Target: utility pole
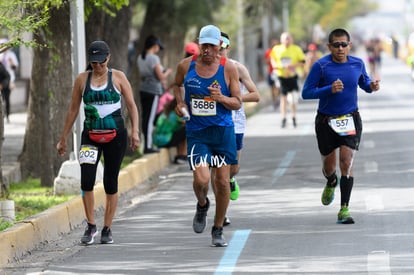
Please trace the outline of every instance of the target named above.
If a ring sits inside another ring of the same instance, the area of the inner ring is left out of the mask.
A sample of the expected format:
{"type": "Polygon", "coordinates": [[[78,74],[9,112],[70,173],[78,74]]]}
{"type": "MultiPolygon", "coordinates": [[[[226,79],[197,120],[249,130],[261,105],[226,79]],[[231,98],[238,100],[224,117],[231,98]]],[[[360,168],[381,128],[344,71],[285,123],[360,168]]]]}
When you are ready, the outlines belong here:
{"type": "MultiPolygon", "coordinates": [[[[84,71],[86,67],[85,38],[85,34],[84,7],[84,0],[78,0],[74,1],[71,1],[70,13],[71,21],[71,30],[72,38],[71,36],[72,46],[72,84],[80,72],[84,71]]],[[[77,159],[78,157],[78,149],[80,145],[82,131],[83,127],[82,123],[84,115],[82,106],[81,106],[78,118],[75,122],[74,128],[73,139],[73,150],[74,158],[77,159]]]]}
{"type": "MultiPolygon", "coordinates": [[[[60,195],[79,194],[79,187],[81,179],[80,166],[78,160],[78,152],[81,142],[82,124],[84,113],[83,113],[82,103],[80,111],[74,125],[73,138],[73,150],[70,154],[70,158],[61,164],[58,176],[54,181],[54,193],[60,195]]],[[[72,84],[80,72],[85,70],[86,64],[85,41],[84,14],[84,0],[75,0],[70,2],[71,39],[72,51],[71,57],[72,71],[72,84]]]]}
{"type": "Polygon", "coordinates": [[[244,15],[243,0],[237,0],[238,20],[238,25],[239,25],[237,37],[237,45],[238,61],[243,64],[245,64],[245,58],[244,35],[244,15]]]}
{"type": "Polygon", "coordinates": [[[283,9],[282,13],[283,27],[283,31],[285,32],[289,32],[289,15],[288,0],[283,0],[283,9]]]}

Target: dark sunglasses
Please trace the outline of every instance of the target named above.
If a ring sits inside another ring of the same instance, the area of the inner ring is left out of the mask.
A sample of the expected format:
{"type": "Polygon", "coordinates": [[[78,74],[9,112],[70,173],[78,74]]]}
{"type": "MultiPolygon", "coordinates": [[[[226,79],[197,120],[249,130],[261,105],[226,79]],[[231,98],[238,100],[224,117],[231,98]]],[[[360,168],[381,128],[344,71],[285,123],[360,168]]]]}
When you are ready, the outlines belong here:
{"type": "Polygon", "coordinates": [[[349,42],[333,42],[335,43],[331,43],[329,44],[335,48],[339,48],[340,46],[344,48],[348,46],[349,44],[349,42]]]}
{"type": "Polygon", "coordinates": [[[107,62],[107,57],[104,61],[100,62],[91,62],[91,64],[95,64],[93,65],[100,64],[101,65],[107,62]]]}

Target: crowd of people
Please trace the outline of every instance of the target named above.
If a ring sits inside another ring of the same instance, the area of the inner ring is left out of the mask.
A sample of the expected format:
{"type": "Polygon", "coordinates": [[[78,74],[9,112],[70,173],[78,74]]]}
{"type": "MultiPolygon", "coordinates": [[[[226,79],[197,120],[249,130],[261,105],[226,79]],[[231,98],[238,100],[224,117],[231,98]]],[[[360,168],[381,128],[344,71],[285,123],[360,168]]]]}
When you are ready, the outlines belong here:
{"type": "MultiPolygon", "coordinates": [[[[101,233],[101,243],[113,243],[111,227],[117,206],[118,175],[128,142],[132,151],[136,151],[140,144],[140,128],[143,133],[144,154],[156,153],[159,148],[176,148],[175,164],[187,164],[193,175],[192,185],[196,201],[193,229],[195,233],[203,233],[207,225],[207,214],[210,208],[209,189],[211,184],[215,202],[215,212],[211,230],[212,246],[223,247],[228,245],[223,233],[223,227],[231,223],[227,213],[230,201],[238,199],[240,188],[236,178],[240,168],[241,153],[246,125],[245,102],[258,102],[261,96],[246,66],[229,57],[231,42],[229,36],[214,25],[207,25],[200,29],[197,42],[188,42],[184,48],[184,58],[178,63],[172,83],[167,82],[172,70],[161,65],[158,53],[165,48],[159,37],[152,35],[147,36],[137,62],[141,78],[139,90],[141,101],[142,126],[138,127],[139,115],[130,83],[123,72],[108,66],[111,56],[110,48],[105,41],[95,41],[88,47],[88,69],[77,76],[73,85],[72,98],[60,139],[56,147],[59,154],[63,156],[66,152],[66,139],[80,110],[82,100],[85,116],[79,155],[81,170],[81,188],[87,225],[81,242],[87,245],[93,243],[98,231],[94,216],[94,197],[93,192],[97,166],[101,156],[105,157],[103,182],[106,195],[104,223],[101,233]],[[127,106],[131,127],[127,129],[121,112],[122,104],[127,106]]],[[[310,43],[305,51],[294,43],[292,35],[286,31],[282,33],[279,40],[274,39],[264,58],[266,62],[272,102],[275,109],[280,108],[282,129],[287,127],[287,114],[289,109],[293,128],[298,126],[296,111],[300,96],[305,100],[318,98],[319,104],[315,121],[315,130],[318,148],[322,158],[322,172],[326,180],[321,199],[323,206],[333,202],[336,185],[340,184],[341,200],[337,222],[344,224],[355,223],[349,211],[349,204],[354,181],[352,166],[362,133],[362,122],[359,114],[356,94],[359,87],[369,93],[379,90],[379,79],[370,77],[361,58],[349,55],[352,45],[349,33],[343,29],[334,29],[329,36],[327,46],[329,53],[323,56],[318,44],[310,43]],[[336,171],[339,162],[340,176],[336,171]]]]}

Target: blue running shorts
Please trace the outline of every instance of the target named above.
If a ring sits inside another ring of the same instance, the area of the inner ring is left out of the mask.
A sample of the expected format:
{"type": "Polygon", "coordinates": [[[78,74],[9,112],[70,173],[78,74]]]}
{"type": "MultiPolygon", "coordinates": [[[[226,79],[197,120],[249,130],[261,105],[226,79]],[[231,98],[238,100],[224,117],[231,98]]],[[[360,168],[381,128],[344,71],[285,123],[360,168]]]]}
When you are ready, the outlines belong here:
{"type": "Polygon", "coordinates": [[[237,134],[236,135],[236,147],[237,151],[240,151],[243,147],[243,141],[244,135],[243,133],[239,133],[237,134]]]}
{"type": "Polygon", "coordinates": [[[233,126],[228,127],[220,126],[211,126],[204,129],[195,131],[187,131],[187,156],[190,167],[193,170],[198,167],[203,165],[218,168],[224,165],[238,164],[237,156],[236,141],[236,137],[233,126]]]}

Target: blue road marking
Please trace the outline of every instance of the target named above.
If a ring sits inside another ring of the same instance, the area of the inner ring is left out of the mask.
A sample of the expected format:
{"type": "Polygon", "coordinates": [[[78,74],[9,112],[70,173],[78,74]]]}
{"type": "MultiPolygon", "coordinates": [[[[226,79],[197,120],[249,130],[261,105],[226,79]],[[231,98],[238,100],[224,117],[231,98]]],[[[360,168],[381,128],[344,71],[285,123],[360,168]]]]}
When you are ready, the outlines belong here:
{"type": "Polygon", "coordinates": [[[237,230],[234,234],[220,261],[219,265],[216,270],[214,274],[217,275],[231,275],[235,267],[241,252],[243,249],[251,231],[252,230],[237,230]]]}
{"type": "Polygon", "coordinates": [[[279,165],[279,166],[273,173],[273,175],[272,184],[276,183],[276,182],[278,179],[279,178],[284,175],[284,174],[289,167],[296,154],[296,151],[288,151],[284,157],[279,165]]]}

